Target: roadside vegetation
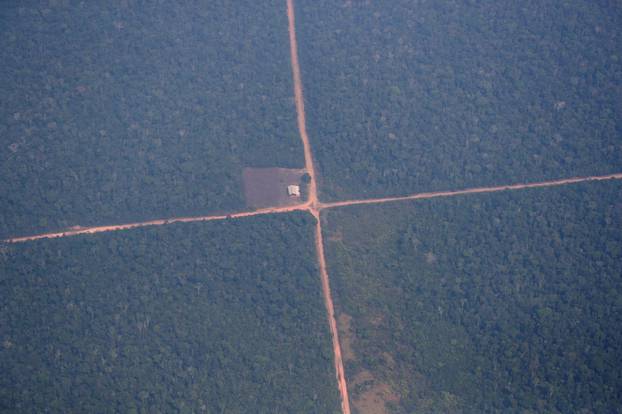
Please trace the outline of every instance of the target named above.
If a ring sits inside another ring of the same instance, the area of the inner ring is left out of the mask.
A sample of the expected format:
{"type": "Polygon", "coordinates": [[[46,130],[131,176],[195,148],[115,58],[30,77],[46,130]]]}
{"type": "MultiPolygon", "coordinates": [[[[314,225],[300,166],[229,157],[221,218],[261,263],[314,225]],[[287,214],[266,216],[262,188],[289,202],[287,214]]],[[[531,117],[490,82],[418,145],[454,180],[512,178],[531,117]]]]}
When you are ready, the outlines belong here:
{"type": "Polygon", "coordinates": [[[183,224],[105,234],[0,246],[0,361],[0,412],[205,413],[335,413],[339,411],[339,398],[334,372],[332,350],[314,254],[314,219],[306,213],[295,213],[213,223],[183,224]]]}
{"type": "Polygon", "coordinates": [[[351,399],[358,412],[422,413],[539,412],[562,413],[574,412],[617,413],[622,402],[620,364],[622,357],[622,233],[622,185],[616,181],[552,188],[384,205],[335,209],[326,213],[325,244],[351,399]],[[385,401],[382,409],[367,411],[372,397],[385,401]]]}
{"type": "Polygon", "coordinates": [[[242,168],[247,167],[303,168],[303,154],[295,122],[286,14],[283,1],[222,1],[174,3],[84,2],[70,1],[5,3],[0,11],[0,95],[0,238],[63,228],[69,226],[102,224],[243,209],[242,168]]]}
{"type": "Polygon", "coordinates": [[[418,192],[612,173],[622,169],[622,149],[620,120],[622,72],[622,31],[622,7],[616,2],[538,0],[482,2],[440,0],[365,1],[299,0],[297,4],[299,46],[309,131],[321,181],[322,200],[334,200],[404,194],[418,192]]]}

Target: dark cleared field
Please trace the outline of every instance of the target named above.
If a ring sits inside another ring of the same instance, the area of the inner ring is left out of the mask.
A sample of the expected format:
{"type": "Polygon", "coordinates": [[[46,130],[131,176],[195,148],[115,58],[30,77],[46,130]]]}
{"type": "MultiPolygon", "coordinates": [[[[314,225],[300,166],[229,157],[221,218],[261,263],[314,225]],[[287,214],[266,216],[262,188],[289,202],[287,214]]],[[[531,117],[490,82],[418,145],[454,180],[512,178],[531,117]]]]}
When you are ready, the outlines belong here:
{"type": "Polygon", "coordinates": [[[330,210],[326,216],[326,249],[351,398],[358,413],[480,413],[485,412],[618,413],[622,402],[620,364],[622,357],[622,206],[622,184],[616,181],[516,192],[330,210]]]}
{"type": "Polygon", "coordinates": [[[253,208],[257,208],[292,205],[302,203],[301,197],[290,197],[287,192],[287,185],[301,185],[301,178],[305,170],[294,169],[274,168],[245,168],[243,171],[244,193],[247,206],[253,208]]]}

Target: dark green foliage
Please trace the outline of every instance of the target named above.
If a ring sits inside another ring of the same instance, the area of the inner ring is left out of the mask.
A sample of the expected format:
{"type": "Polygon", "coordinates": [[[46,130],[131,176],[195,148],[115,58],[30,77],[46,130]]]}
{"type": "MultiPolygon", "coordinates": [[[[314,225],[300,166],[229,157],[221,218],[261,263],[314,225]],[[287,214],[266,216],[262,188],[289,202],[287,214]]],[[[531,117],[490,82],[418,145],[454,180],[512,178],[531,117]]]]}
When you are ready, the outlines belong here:
{"type": "Polygon", "coordinates": [[[1,247],[0,269],[0,412],[18,413],[133,413],[260,413],[290,412],[337,413],[339,404],[329,335],[314,254],[312,217],[298,213],[215,223],[170,226],[1,247]]]}
{"type": "Polygon", "coordinates": [[[76,225],[89,225],[245,208],[241,191],[241,167],[303,167],[303,152],[296,132],[285,5],[282,1],[138,2],[131,1],[89,2],[60,0],[47,2],[6,2],[0,9],[0,183],[0,237],[76,225]]]}
{"type": "Polygon", "coordinates": [[[327,218],[327,256],[337,311],[352,315],[352,345],[356,358],[345,367],[350,381],[362,370],[370,370],[379,381],[387,382],[402,398],[395,413],[475,413],[492,412],[515,413],[621,413],[622,395],[622,186],[618,181],[507,193],[439,199],[387,206],[332,209],[327,218]]]}
{"type": "Polygon", "coordinates": [[[622,93],[620,87],[622,80],[622,8],[619,2],[580,0],[477,1],[455,0],[425,0],[363,1],[301,0],[297,2],[299,43],[310,134],[321,175],[323,196],[332,199],[407,193],[470,186],[616,172],[622,170],[622,93]]]}

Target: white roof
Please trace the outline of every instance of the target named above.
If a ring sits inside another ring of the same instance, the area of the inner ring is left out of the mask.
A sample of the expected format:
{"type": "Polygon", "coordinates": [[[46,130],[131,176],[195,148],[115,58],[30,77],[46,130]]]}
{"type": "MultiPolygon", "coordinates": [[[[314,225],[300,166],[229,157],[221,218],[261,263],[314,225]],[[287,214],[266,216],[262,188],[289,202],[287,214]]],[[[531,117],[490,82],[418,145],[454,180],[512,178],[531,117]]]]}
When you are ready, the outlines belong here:
{"type": "Polygon", "coordinates": [[[297,185],[288,185],[287,189],[288,193],[288,195],[293,196],[300,196],[300,187],[297,185]]]}

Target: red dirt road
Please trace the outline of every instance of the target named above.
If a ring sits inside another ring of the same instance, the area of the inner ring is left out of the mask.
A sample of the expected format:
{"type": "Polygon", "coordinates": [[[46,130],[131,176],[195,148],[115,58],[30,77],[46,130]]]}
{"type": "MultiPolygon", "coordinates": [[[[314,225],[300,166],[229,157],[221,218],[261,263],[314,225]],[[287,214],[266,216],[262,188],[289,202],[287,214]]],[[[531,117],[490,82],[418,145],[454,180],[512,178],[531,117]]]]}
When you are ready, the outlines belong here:
{"type": "Polygon", "coordinates": [[[291,61],[299,133],[303,143],[306,169],[311,178],[307,204],[308,210],[317,219],[315,239],[317,256],[320,269],[322,288],[332,338],[336,375],[341,396],[342,414],[350,414],[350,406],[347,386],[337,328],[326,263],[324,253],[320,215],[321,209],[355,205],[384,203],[405,200],[427,199],[437,197],[446,197],[464,194],[486,193],[531,188],[556,186],[587,181],[614,179],[622,179],[622,174],[616,174],[600,177],[573,178],[539,183],[525,184],[517,184],[504,186],[417,194],[401,197],[394,197],[365,200],[353,200],[330,203],[320,203],[317,194],[317,185],[312,153],[307,132],[302,83],[299,63],[295,24],[294,0],[287,0],[287,8],[291,61]]]}
{"type": "Polygon", "coordinates": [[[295,27],[295,17],[293,0],[287,0],[288,30],[289,34],[291,62],[294,87],[295,102],[297,115],[297,123],[304,150],[305,168],[311,179],[309,186],[308,204],[313,207],[318,203],[316,177],[311,148],[306,128],[306,118],[300,68],[299,64],[297,42],[295,27]]]}
{"type": "Polygon", "coordinates": [[[489,193],[513,190],[559,186],[592,181],[603,181],[616,179],[618,180],[622,179],[622,173],[616,173],[601,176],[575,177],[571,178],[531,183],[523,183],[490,187],[482,187],[460,190],[420,193],[404,196],[382,198],[368,199],[350,200],[326,203],[322,203],[318,205],[319,209],[331,208],[356,205],[369,204],[377,204],[391,202],[411,200],[428,199],[440,197],[449,197],[461,195],[484,193],[489,193]]]}
{"type": "Polygon", "coordinates": [[[213,221],[254,216],[266,214],[281,213],[304,210],[308,209],[305,204],[299,205],[260,209],[252,211],[235,213],[224,215],[185,217],[178,217],[166,219],[160,219],[142,222],[128,223],[116,225],[85,227],[81,227],[77,226],[61,232],[46,233],[35,235],[10,238],[3,241],[10,243],[17,243],[42,239],[48,239],[73,236],[84,234],[91,234],[133,229],[142,227],[163,225],[182,222],[186,223],[190,222],[213,221]]]}
{"type": "Polygon", "coordinates": [[[92,234],[112,231],[127,230],[141,227],[163,225],[179,222],[193,222],[223,220],[230,218],[241,218],[265,214],[282,213],[297,211],[308,211],[315,216],[317,211],[326,209],[357,205],[379,204],[383,203],[457,196],[462,195],[488,193],[535,188],[541,188],[568,185],[582,182],[616,180],[622,180],[622,173],[599,176],[577,177],[541,182],[527,183],[488,187],[483,187],[451,191],[447,191],[420,193],[404,196],[370,199],[350,200],[326,203],[317,203],[314,209],[307,203],[283,207],[265,208],[252,211],[234,213],[223,215],[187,217],[178,217],[140,222],[105,226],[83,227],[74,227],[61,232],[48,233],[7,239],[3,242],[16,243],[48,238],[68,237],[83,234],[92,234]]]}
{"type": "Polygon", "coordinates": [[[316,219],[315,244],[316,244],[317,258],[319,266],[321,279],[322,291],[324,297],[331,335],[334,355],[334,361],[338,385],[341,396],[342,413],[346,414],[350,414],[349,398],[339,338],[335,315],[325,257],[324,250],[321,222],[319,211],[312,212],[316,219]]]}
{"type": "Polygon", "coordinates": [[[295,16],[293,0],[287,0],[288,29],[289,35],[291,60],[298,129],[303,144],[305,160],[305,168],[311,179],[309,186],[307,206],[309,211],[316,219],[315,239],[317,258],[320,270],[322,288],[332,340],[336,376],[341,398],[342,414],[350,414],[350,406],[346,381],[343,365],[337,327],[334,313],[334,309],[325,259],[318,197],[317,192],[317,178],[315,172],[311,148],[306,128],[306,121],[303,92],[299,62],[295,25],[295,16]]]}
{"type": "Polygon", "coordinates": [[[404,196],[369,199],[359,199],[325,203],[319,202],[317,190],[317,180],[309,138],[307,132],[303,92],[299,62],[295,25],[294,0],[287,0],[287,10],[291,60],[298,130],[303,144],[305,161],[305,169],[311,178],[308,189],[308,200],[304,203],[288,206],[263,208],[252,211],[234,213],[222,215],[187,217],[179,217],[115,225],[86,227],[75,226],[65,231],[10,238],[3,241],[10,243],[17,243],[37,240],[133,229],[148,226],[157,226],[181,222],[190,222],[213,221],[249,217],[267,214],[284,213],[296,211],[307,211],[316,218],[315,239],[317,258],[320,272],[321,284],[332,340],[336,376],[341,399],[342,414],[350,414],[350,404],[333,304],[324,250],[320,214],[321,210],[346,206],[376,204],[410,200],[430,199],[440,197],[451,197],[460,195],[489,193],[505,191],[558,186],[591,181],[622,180],[622,173],[599,176],[578,177],[541,182],[505,185],[492,187],[481,187],[461,190],[420,193],[404,196]]]}

